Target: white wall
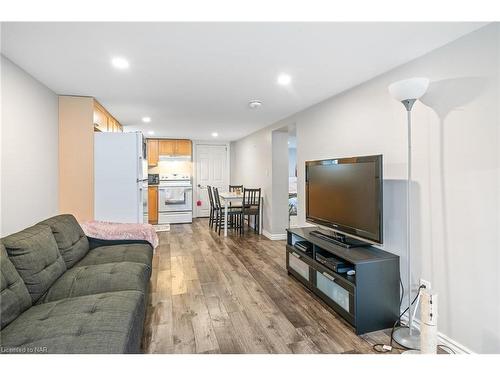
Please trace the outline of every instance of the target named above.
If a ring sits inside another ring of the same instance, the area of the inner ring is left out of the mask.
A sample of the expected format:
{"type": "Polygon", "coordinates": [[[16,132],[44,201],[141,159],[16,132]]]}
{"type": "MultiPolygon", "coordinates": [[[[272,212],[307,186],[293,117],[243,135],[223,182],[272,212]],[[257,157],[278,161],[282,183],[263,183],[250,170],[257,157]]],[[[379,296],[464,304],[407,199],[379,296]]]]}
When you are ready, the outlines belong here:
{"type": "Polygon", "coordinates": [[[56,94],[3,56],[1,56],[1,133],[1,226],[0,231],[2,236],[15,232],[57,213],[58,209],[58,98],[56,94]]]}
{"type": "Polygon", "coordinates": [[[289,164],[288,169],[289,167],[288,176],[291,177],[295,177],[296,165],[296,159],[297,155],[296,148],[289,148],[288,151],[288,156],[289,164]]]}
{"type": "Polygon", "coordinates": [[[270,233],[284,233],[289,224],[288,213],[288,139],[289,137],[287,128],[278,130],[272,132],[272,200],[271,202],[273,206],[272,212],[270,233]]]}
{"type": "Polygon", "coordinates": [[[271,232],[271,214],[270,205],[272,193],[271,187],[272,183],[271,171],[272,163],[272,133],[266,128],[240,140],[241,141],[231,143],[230,183],[234,185],[243,185],[250,188],[261,188],[263,200],[263,216],[262,221],[264,230],[271,232]]]}
{"type": "MultiPolygon", "coordinates": [[[[404,181],[406,170],[406,121],[404,107],[389,96],[386,86],[397,80],[415,76],[425,76],[431,79],[429,91],[413,109],[414,210],[412,214],[413,224],[413,255],[412,280],[417,285],[419,277],[430,280],[440,299],[439,331],[474,351],[500,353],[500,273],[499,236],[500,186],[499,77],[500,29],[498,24],[492,24],[398,68],[270,126],[234,143],[232,178],[239,179],[241,168],[245,164],[244,183],[260,184],[266,188],[265,195],[270,197],[271,166],[270,138],[273,130],[295,122],[297,133],[299,224],[304,224],[304,160],[380,153],[384,155],[384,249],[400,255],[405,247],[404,181]],[[250,157],[252,151],[257,151],[255,162],[250,157]]],[[[272,218],[272,202],[268,201],[264,210],[266,219],[272,218]]]]}

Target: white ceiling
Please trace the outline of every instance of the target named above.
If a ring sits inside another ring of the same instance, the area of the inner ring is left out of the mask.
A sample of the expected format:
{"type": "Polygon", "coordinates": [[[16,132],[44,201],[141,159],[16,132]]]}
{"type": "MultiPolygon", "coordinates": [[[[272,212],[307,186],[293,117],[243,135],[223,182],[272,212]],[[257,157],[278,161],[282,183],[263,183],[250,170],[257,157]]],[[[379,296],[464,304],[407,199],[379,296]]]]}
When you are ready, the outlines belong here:
{"type": "Polygon", "coordinates": [[[228,140],[237,139],[428,52],[484,25],[484,23],[115,23],[2,23],[2,53],[57,93],[64,94],[94,96],[123,124],[145,132],[152,130],[159,136],[184,137],[210,140],[212,132],[219,132],[219,139],[228,140]],[[130,60],[130,69],[119,72],[109,64],[112,56],[122,56],[130,60]],[[287,72],[294,79],[289,87],[278,86],[275,79],[280,72],[287,72]],[[249,99],[260,99],[264,105],[258,110],[250,110],[247,105],[249,99]],[[150,115],[152,122],[143,126],[140,119],[150,115]]]}

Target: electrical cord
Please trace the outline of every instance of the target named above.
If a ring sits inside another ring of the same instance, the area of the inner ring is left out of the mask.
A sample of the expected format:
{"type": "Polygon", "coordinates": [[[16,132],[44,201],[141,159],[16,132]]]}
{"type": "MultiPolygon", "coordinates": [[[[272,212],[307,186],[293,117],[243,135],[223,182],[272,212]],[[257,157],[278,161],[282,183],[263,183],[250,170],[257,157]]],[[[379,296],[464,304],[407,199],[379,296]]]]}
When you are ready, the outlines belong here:
{"type": "Polygon", "coordinates": [[[404,296],[404,292],[405,292],[404,286],[402,281],[400,277],[399,279],[401,288],[401,293],[399,307],[401,309],[402,304],[404,296]]]}
{"type": "MultiPolygon", "coordinates": [[[[380,353],[384,353],[392,350],[393,334],[396,324],[399,322],[400,318],[398,318],[395,322],[392,328],[390,338],[391,336],[390,349],[385,348],[389,347],[384,344],[377,343],[372,346],[373,350],[374,350],[380,353]]],[[[405,290],[401,278],[399,278],[399,280],[401,288],[401,293],[400,297],[399,310],[401,309],[402,304],[405,290]]]]}
{"type": "MultiPolygon", "coordinates": [[[[390,343],[388,346],[384,344],[378,343],[372,346],[373,350],[380,353],[384,353],[392,351],[393,348],[395,348],[393,345],[394,341],[393,335],[398,322],[401,326],[401,319],[404,314],[410,309],[406,308],[400,315],[393,325],[390,336],[390,343]]],[[[450,354],[457,354],[454,350],[448,346],[440,344],[436,347],[440,348],[450,354]]],[[[401,309],[404,295],[405,288],[400,277],[401,292],[400,303],[399,305],[401,309]]],[[[416,301],[419,295],[421,289],[425,289],[425,285],[420,285],[418,289],[417,294],[411,303],[412,306],[416,301]]],[[[406,350],[410,349],[398,344],[401,347],[395,349],[406,350]]]]}
{"type": "MultiPolygon", "coordinates": [[[[389,345],[378,343],[372,346],[373,350],[380,353],[385,353],[391,351],[394,347],[393,345],[394,339],[393,337],[395,329],[398,323],[401,325],[401,319],[404,314],[409,310],[408,306],[399,316],[397,320],[394,323],[391,331],[390,338],[390,343],[389,345]]],[[[417,291],[416,297],[412,300],[411,305],[415,303],[418,298],[421,289],[425,289],[425,285],[420,285],[417,291]]],[[[404,292],[404,287],[400,278],[401,288],[402,286],[402,292],[400,302],[400,308],[403,300],[404,292]]],[[[403,348],[396,348],[398,349],[405,350],[410,349],[400,345],[403,348]]]]}

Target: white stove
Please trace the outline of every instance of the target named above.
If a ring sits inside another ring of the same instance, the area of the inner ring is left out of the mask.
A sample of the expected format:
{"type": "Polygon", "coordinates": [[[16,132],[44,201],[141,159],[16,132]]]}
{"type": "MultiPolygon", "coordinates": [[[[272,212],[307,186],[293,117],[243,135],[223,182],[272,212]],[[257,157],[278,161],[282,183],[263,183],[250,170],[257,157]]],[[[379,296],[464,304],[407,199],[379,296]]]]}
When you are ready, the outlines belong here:
{"type": "Polygon", "coordinates": [[[179,174],[164,174],[166,175],[161,175],[159,176],[160,182],[163,181],[187,181],[191,182],[191,178],[189,175],[179,174]]]}
{"type": "Polygon", "coordinates": [[[189,175],[175,174],[169,174],[167,175],[160,175],[160,178],[158,190],[158,209],[159,213],[158,224],[192,223],[192,187],[191,178],[189,175]]]}

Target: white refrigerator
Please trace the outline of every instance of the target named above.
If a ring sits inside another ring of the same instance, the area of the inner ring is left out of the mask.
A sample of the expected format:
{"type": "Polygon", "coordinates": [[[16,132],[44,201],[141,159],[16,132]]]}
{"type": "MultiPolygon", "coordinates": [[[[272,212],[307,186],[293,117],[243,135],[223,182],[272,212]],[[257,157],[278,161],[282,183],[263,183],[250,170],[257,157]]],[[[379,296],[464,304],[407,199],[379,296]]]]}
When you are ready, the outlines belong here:
{"type": "Polygon", "coordinates": [[[148,185],[146,149],[142,134],[138,132],[122,133],[96,133],[94,135],[94,214],[95,220],[123,223],[148,223],[148,205],[147,201],[148,193],[148,185]]]}

